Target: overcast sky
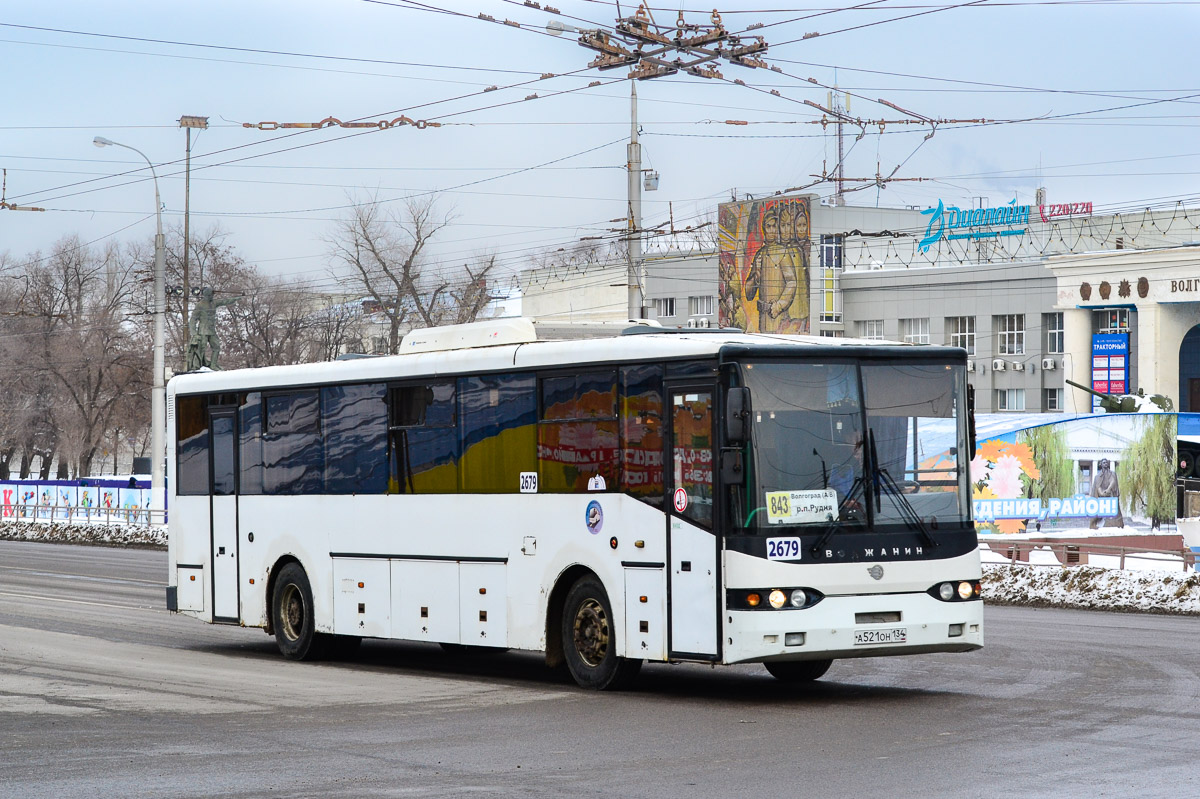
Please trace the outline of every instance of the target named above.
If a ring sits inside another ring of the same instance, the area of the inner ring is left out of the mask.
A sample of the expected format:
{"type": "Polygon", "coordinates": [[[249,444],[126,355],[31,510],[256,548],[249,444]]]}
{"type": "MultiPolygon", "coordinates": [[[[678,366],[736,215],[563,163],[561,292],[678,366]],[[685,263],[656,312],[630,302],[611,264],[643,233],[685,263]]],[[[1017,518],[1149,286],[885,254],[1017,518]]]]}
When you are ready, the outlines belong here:
{"type": "MultiPolygon", "coordinates": [[[[359,0],[211,0],[205,3],[50,1],[6,4],[0,15],[0,48],[5,66],[0,146],[9,202],[46,207],[44,214],[0,210],[0,251],[17,260],[72,233],[90,241],[146,239],[153,236],[153,191],[136,153],[91,144],[96,134],[141,149],[158,168],[166,225],[180,225],[184,203],[182,114],[209,116],[211,128],[193,142],[191,205],[194,231],[219,226],[246,259],[275,274],[292,274],[329,287],[327,240],[351,203],[375,196],[398,208],[403,197],[433,192],[458,223],[443,234],[437,254],[450,264],[484,252],[497,254],[510,271],[526,265],[529,254],[603,233],[625,214],[625,145],[629,132],[629,85],[624,70],[582,71],[595,54],[577,45],[575,35],[548,36],[544,26],[554,18],[580,27],[612,25],[619,12],[613,2],[554,0],[562,17],[501,0],[411,2],[359,0]],[[268,131],[242,128],[243,123],[397,118],[400,114],[445,124],[427,129],[268,131]],[[477,19],[479,12],[521,23],[521,28],[477,19]]],[[[895,126],[846,129],[847,177],[887,174],[924,180],[870,187],[849,196],[851,205],[911,205],[1031,202],[1037,185],[1046,185],[1051,201],[1092,201],[1099,210],[1136,208],[1198,197],[1200,74],[1195,43],[1200,7],[1196,2],[983,2],[956,6],[921,0],[788,2],[769,12],[753,0],[725,5],[724,25],[733,32],[759,22],[778,73],[721,65],[724,76],[750,85],[680,76],[637,83],[645,166],[660,171],[660,189],[643,197],[647,226],[665,220],[671,202],[679,226],[704,218],[733,191],[766,193],[806,184],[837,160],[835,141],[803,99],[823,104],[834,81],[851,93],[850,115],[875,120],[905,117],[873,100],[882,98],[927,117],[1032,122],[944,125],[926,142],[927,129],[895,126]]],[[[708,13],[686,0],[689,22],[707,22],[708,13]]],[[[675,23],[677,7],[654,11],[658,23],[675,23]]]]}

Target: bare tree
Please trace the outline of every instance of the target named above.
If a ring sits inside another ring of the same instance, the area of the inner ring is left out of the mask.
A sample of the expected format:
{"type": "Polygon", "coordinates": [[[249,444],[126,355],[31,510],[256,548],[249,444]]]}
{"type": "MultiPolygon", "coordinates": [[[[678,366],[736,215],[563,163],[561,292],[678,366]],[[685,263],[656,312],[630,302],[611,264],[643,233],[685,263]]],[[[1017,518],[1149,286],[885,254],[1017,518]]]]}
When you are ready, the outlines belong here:
{"type": "Polygon", "coordinates": [[[317,361],[332,360],[345,353],[366,353],[364,316],[361,303],[349,302],[339,302],[327,298],[322,306],[308,315],[305,334],[306,360],[317,361]]]}
{"type": "Polygon", "coordinates": [[[308,315],[306,294],[288,281],[264,276],[256,272],[246,271],[237,289],[242,296],[238,302],[225,308],[226,320],[221,337],[225,344],[222,351],[227,356],[225,364],[252,367],[298,363],[306,360],[304,341],[308,315]]]}
{"type": "Polygon", "coordinates": [[[435,197],[407,200],[400,211],[387,214],[382,204],[374,200],[356,205],[350,215],[342,221],[330,242],[332,259],[348,272],[351,280],[369,296],[377,313],[387,321],[387,352],[397,353],[402,333],[412,327],[474,321],[487,303],[487,282],[495,265],[494,256],[473,266],[464,265],[462,271],[443,268],[429,260],[430,245],[440,232],[453,223],[453,214],[439,212],[435,197]]]}
{"type": "MultiPolygon", "coordinates": [[[[145,389],[150,369],[149,348],[136,345],[138,323],[129,323],[127,313],[139,311],[129,304],[137,277],[137,264],[112,244],[99,253],[72,236],[56,242],[48,258],[31,264],[27,270],[29,289],[25,302],[39,325],[36,343],[39,364],[34,367],[50,378],[48,401],[53,410],[60,476],[64,476],[67,463],[75,474],[88,475],[105,438],[114,409],[127,391],[145,389]]],[[[48,465],[43,453],[43,473],[48,465]]]]}

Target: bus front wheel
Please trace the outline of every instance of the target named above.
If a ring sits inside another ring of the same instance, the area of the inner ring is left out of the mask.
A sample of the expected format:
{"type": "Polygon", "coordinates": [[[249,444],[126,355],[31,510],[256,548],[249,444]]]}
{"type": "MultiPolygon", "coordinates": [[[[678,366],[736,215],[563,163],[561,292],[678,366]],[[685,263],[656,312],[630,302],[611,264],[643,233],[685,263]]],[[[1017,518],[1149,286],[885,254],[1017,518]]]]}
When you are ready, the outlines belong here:
{"type": "Polygon", "coordinates": [[[562,622],[562,646],[568,670],[577,684],[584,688],[600,690],[618,690],[629,686],[641,669],[642,660],[618,657],[614,627],[615,621],[607,593],[597,577],[589,575],[579,579],[570,590],[565,601],[562,622]]]}
{"type": "Polygon", "coordinates": [[[802,683],[815,681],[824,675],[832,665],[832,659],[822,660],[794,661],[777,661],[764,663],[768,672],[777,679],[790,683],[802,683]]]}
{"type": "Polygon", "coordinates": [[[311,585],[302,567],[297,563],[289,563],[282,568],[275,584],[272,601],[272,619],[278,648],[285,658],[299,661],[319,659],[324,653],[328,637],[316,632],[311,585]]]}

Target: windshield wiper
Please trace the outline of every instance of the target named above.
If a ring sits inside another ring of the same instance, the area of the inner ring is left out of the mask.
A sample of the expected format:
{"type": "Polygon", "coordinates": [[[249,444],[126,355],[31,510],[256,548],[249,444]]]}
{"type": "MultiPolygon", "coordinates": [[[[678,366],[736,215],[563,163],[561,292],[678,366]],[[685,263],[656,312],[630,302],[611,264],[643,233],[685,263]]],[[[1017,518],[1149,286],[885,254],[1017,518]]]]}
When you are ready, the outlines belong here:
{"type": "Polygon", "coordinates": [[[868,432],[871,460],[873,465],[876,490],[876,512],[881,511],[881,486],[889,491],[896,500],[896,504],[905,520],[918,530],[931,548],[937,547],[938,543],[934,538],[920,517],[907,499],[886,468],[879,466],[873,429],[869,427],[868,432]]]}
{"type": "MultiPolygon", "coordinates": [[[[830,522],[810,548],[810,552],[815,555],[819,552],[821,547],[825,545],[832,536],[840,528],[842,512],[849,502],[853,501],[858,492],[865,490],[866,484],[863,475],[858,475],[854,480],[845,496],[838,505],[836,517],[830,517],[830,522]]],[[[865,500],[865,504],[870,502],[865,500]]]]}

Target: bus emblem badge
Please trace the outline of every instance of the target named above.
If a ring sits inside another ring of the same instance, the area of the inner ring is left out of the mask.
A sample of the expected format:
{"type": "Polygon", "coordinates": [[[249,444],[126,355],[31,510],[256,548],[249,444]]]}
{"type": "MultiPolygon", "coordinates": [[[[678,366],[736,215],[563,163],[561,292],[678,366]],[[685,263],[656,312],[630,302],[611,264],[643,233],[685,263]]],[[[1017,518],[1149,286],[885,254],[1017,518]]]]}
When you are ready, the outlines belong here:
{"type": "Polygon", "coordinates": [[[590,533],[595,534],[599,533],[603,527],[603,509],[598,501],[594,500],[588,503],[585,514],[585,523],[590,533]]]}
{"type": "Polygon", "coordinates": [[[882,579],[884,572],[882,566],[878,565],[874,565],[868,569],[868,573],[873,579],[878,580],[882,579]]]}

